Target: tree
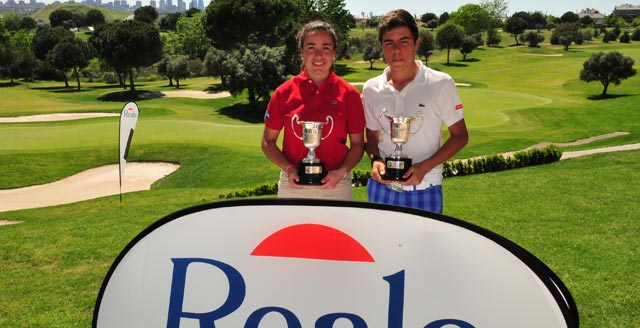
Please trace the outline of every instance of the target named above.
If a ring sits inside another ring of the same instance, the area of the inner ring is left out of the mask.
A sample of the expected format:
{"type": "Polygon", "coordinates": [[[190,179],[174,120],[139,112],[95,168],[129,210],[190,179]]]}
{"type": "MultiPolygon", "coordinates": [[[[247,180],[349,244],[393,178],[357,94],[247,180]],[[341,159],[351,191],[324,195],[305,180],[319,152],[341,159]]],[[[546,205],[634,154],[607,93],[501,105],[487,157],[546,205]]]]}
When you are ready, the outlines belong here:
{"type": "Polygon", "coordinates": [[[51,27],[55,27],[64,26],[65,22],[69,22],[69,21],[73,22],[73,14],[71,11],[61,8],[59,8],[55,10],[49,15],[49,19],[51,27]]]}
{"type": "Polygon", "coordinates": [[[29,17],[22,17],[20,23],[20,29],[27,31],[29,31],[33,30],[37,28],[37,23],[33,18],[29,17]]]}
{"type": "Polygon", "coordinates": [[[145,22],[150,24],[154,24],[157,19],[159,15],[155,8],[151,6],[144,6],[137,8],[134,12],[134,21],[145,22]]]}
{"type": "Polygon", "coordinates": [[[23,78],[26,80],[30,80],[36,66],[36,59],[31,48],[31,33],[27,31],[23,30],[11,34],[7,33],[3,34],[0,28],[0,76],[10,78],[10,83],[14,84],[14,79],[23,78]]]}
{"type": "Polygon", "coordinates": [[[580,19],[578,15],[571,11],[567,11],[569,12],[565,12],[560,18],[560,23],[575,23],[580,21],[580,19]]]}
{"type": "Polygon", "coordinates": [[[173,77],[168,73],[167,68],[168,63],[170,59],[169,55],[165,54],[163,58],[156,64],[157,73],[162,76],[166,76],[169,80],[169,86],[174,86],[173,81],[173,77]]]}
{"type": "Polygon", "coordinates": [[[89,40],[96,50],[98,57],[103,59],[120,74],[129,73],[131,92],[135,91],[133,69],[152,65],[161,59],[163,54],[162,49],[163,45],[158,28],[153,25],[147,23],[136,21],[122,21],[124,22],[110,23],[98,26],[92,35],[89,40]]]}
{"type": "Polygon", "coordinates": [[[430,13],[426,13],[421,16],[420,21],[425,24],[428,24],[430,21],[435,20],[437,21],[438,17],[436,14],[432,13],[428,12],[430,13]]]}
{"type": "Polygon", "coordinates": [[[159,26],[162,31],[176,30],[176,25],[179,18],[180,16],[181,18],[181,13],[168,13],[170,14],[163,15],[160,20],[159,26]]]}
{"type": "Polygon", "coordinates": [[[206,55],[204,64],[207,75],[214,77],[220,77],[223,85],[225,84],[224,76],[230,76],[231,72],[225,70],[226,66],[223,64],[229,60],[228,52],[218,49],[212,46],[208,51],[206,55]]]}
{"type": "Polygon", "coordinates": [[[66,39],[56,45],[47,55],[47,61],[64,74],[65,87],[69,87],[66,72],[67,71],[72,69],[76,78],[78,92],[81,88],[79,70],[87,66],[92,54],[90,47],[86,41],[76,38],[69,39],[66,39]]]}
{"type": "Polygon", "coordinates": [[[616,86],[620,84],[622,80],[626,79],[635,75],[636,71],[633,67],[635,61],[630,57],[624,57],[619,51],[613,51],[608,53],[600,52],[592,54],[590,58],[583,63],[583,68],[580,72],[580,80],[586,81],[587,83],[593,81],[600,81],[604,87],[601,96],[606,96],[608,87],[612,83],[616,86]]]}
{"type": "Polygon", "coordinates": [[[433,19],[426,23],[426,27],[430,29],[432,31],[436,28],[438,27],[438,21],[437,19],[433,19]]]}
{"type": "Polygon", "coordinates": [[[492,28],[491,28],[487,30],[487,34],[486,45],[489,46],[496,46],[500,44],[501,40],[501,36],[496,29],[492,28]]]}
{"type": "Polygon", "coordinates": [[[433,52],[436,48],[435,39],[433,33],[421,29],[419,32],[419,38],[420,42],[417,51],[418,56],[424,57],[425,61],[426,66],[428,61],[429,56],[433,54],[433,52]]]}
{"type": "Polygon", "coordinates": [[[539,43],[543,42],[544,40],[544,35],[538,33],[534,31],[529,31],[529,32],[522,35],[521,34],[522,40],[523,42],[528,43],[529,48],[530,47],[538,47],[539,43]]]}
{"type": "Polygon", "coordinates": [[[530,19],[530,28],[532,27],[536,29],[539,32],[541,28],[542,28],[547,25],[546,17],[540,12],[537,11],[529,15],[530,19]]]}
{"type": "Polygon", "coordinates": [[[534,28],[534,26],[532,18],[530,13],[528,12],[521,11],[513,14],[511,17],[517,17],[522,19],[527,22],[527,27],[524,29],[533,28],[534,28]]]}
{"type": "Polygon", "coordinates": [[[269,99],[270,92],[286,80],[285,67],[281,61],[284,56],[284,47],[272,48],[264,46],[256,49],[242,48],[233,51],[222,64],[222,71],[225,75],[224,80],[223,87],[229,90],[232,95],[237,95],[246,89],[249,95],[248,99],[251,105],[255,105],[259,99],[269,99]]]}
{"type": "Polygon", "coordinates": [[[629,43],[631,40],[630,35],[628,31],[625,31],[622,36],[621,35],[619,41],[622,43],[629,43]]]}
{"type": "Polygon", "coordinates": [[[370,68],[368,69],[373,69],[373,64],[375,60],[379,60],[382,56],[382,51],[379,42],[375,36],[371,34],[366,34],[362,42],[362,57],[364,61],[370,62],[370,68]]]}
{"type": "Polygon", "coordinates": [[[587,15],[585,15],[579,20],[582,25],[582,26],[586,27],[588,26],[592,26],[594,25],[594,21],[591,16],[587,15]]]}
{"type": "Polygon", "coordinates": [[[176,55],[178,56],[170,57],[166,66],[166,74],[174,78],[176,82],[176,89],[179,89],[180,85],[180,79],[186,78],[190,77],[190,72],[188,69],[188,65],[189,57],[185,55],[176,55]]]}
{"type": "Polygon", "coordinates": [[[23,16],[20,14],[16,12],[2,12],[2,16],[0,16],[1,20],[4,24],[4,28],[8,31],[17,31],[21,29],[21,20],[23,16]]]}
{"type": "Polygon", "coordinates": [[[37,29],[32,41],[32,45],[34,54],[38,59],[42,60],[46,60],[48,52],[52,50],[56,44],[63,42],[66,39],[70,39],[74,38],[74,34],[71,32],[61,27],[55,27],[51,28],[37,29]]]}
{"type": "Polygon", "coordinates": [[[508,2],[504,0],[485,0],[481,2],[480,6],[486,10],[489,14],[491,18],[490,28],[496,28],[501,27],[503,24],[502,20],[506,15],[508,7],[508,2]]]}
{"type": "Polygon", "coordinates": [[[455,49],[460,47],[465,36],[464,29],[460,26],[453,23],[447,23],[439,27],[436,34],[436,42],[441,49],[447,49],[447,65],[451,64],[450,63],[450,51],[453,47],[455,49]]]}
{"type": "Polygon", "coordinates": [[[466,61],[466,56],[471,53],[477,48],[478,44],[476,38],[473,36],[465,36],[463,39],[459,49],[461,53],[463,56],[463,61],[466,61]]]}
{"type": "Polygon", "coordinates": [[[450,16],[448,12],[444,12],[440,15],[438,24],[439,26],[443,25],[449,20],[450,16]]]}
{"type": "Polygon", "coordinates": [[[85,22],[86,22],[88,26],[95,26],[103,24],[106,22],[104,14],[100,10],[96,9],[91,9],[86,13],[85,18],[85,22]]]}
{"type": "Polygon", "coordinates": [[[226,0],[218,0],[210,2],[206,9],[205,28],[206,34],[214,43],[217,48],[227,50],[256,44],[274,47],[284,45],[284,40],[290,37],[295,38],[297,16],[297,12],[291,1],[285,0],[262,0],[248,1],[226,0]]]}
{"type": "Polygon", "coordinates": [[[516,46],[520,44],[518,40],[518,35],[522,34],[528,27],[528,22],[522,18],[512,16],[506,20],[503,28],[505,32],[510,33],[514,38],[516,42],[516,46]]]}
{"type": "Polygon", "coordinates": [[[574,42],[580,42],[581,44],[582,38],[581,34],[579,31],[580,23],[562,23],[557,25],[554,31],[551,36],[550,43],[555,45],[560,44],[564,46],[564,50],[568,51],[570,45],[574,42]]]}
{"type": "Polygon", "coordinates": [[[191,17],[184,15],[179,18],[176,25],[176,37],[172,38],[172,50],[174,54],[181,54],[188,55],[190,59],[197,58],[204,58],[210,46],[210,41],[206,36],[205,31],[204,20],[203,20],[205,13],[203,12],[196,13],[191,17]]]}
{"type": "Polygon", "coordinates": [[[479,5],[473,4],[465,4],[456,11],[451,14],[451,21],[456,24],[462,26],[467,35],[473,35],[477,33],[480,33],[491,27],[491,17],[487,11],[479,5]]]}

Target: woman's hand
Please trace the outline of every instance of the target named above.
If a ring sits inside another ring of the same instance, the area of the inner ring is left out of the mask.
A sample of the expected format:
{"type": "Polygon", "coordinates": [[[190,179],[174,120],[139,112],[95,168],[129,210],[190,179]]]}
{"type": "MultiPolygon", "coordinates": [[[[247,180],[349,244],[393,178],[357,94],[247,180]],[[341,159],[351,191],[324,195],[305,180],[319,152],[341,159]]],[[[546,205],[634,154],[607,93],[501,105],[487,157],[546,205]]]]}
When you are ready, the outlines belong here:
{"type": "Polygon", "coordinates": [[[334,188],[345,176],[348,172],[346,168],[342,167],[339,168],[328,172],[327,176],[321,180],[322,184],[320,187],[322,189],[334,188]]]}

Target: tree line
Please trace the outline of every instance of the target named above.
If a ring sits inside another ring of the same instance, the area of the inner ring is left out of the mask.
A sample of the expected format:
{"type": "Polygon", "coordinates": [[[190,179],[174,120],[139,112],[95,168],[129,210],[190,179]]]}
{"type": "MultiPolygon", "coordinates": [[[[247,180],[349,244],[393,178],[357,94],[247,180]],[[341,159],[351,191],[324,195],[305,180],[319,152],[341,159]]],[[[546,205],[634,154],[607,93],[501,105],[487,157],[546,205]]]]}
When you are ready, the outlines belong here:
{"type": "MultiPolygon", "coordinates": [[[[133,20],[106,22],[104,15],[96,9],[75,12],[60,8],[50,13],[50,25],[40,25],[31,20],[9,15],[0,20],[0,75],[12,79],[44,79],[63,80],[69,88],[68,73],[75,78],[79,90],[81,76],[90,79],[99,78],[135,92],[135,78],[152,67],[156,73],[167,78],[170,85],[180,86],[180,80],[195,75],[206,75],[221,78],[222,88],[236,95],[247,90],[249,101],[253,104],[269,97],[270,92],[300,69],[300,60],[296,42],[297,29],[305,22],[317,19],[328,21],[335,27],[340,40],[338,57],[348,57],[358,54],[372,65],[382,57],[378,41],[375,36],[366,33],[363,37],[349,38],[349,31],[358,25],[353,16],[347,11],[343,0],[257,0],[242,2],[231,0],[218,0],[210,3],[204,12],[193,8],[184,13],[169,14],[160,18],[154,7],[148,6],[138,8],[134,13],[133,20]],[[80,38],[69,29],[92,26],[93,30],[87,38],[80,38]]],[[[621,33],[621,20],[609,20],[616,23],[613,29],[596,25],[570,11],[558,19],[537,13],[518,12],[503,21],[508,4],[502,0],[493,0],[475,4],[466,4],[450,14],[445,12],[439,16],[429,12],[421,16],[420,43],[418,55],[426,61],[436,49],[446,50],[448,65],[450,50],[459,50],[464,60],[480,45],[495,46],[501,42],[499,28],[512,35],[517,45],[522,42],[534,47],[544,39],[539,32],[542,28],[555,29],[551,38],[552,44],[578,44],[602,34],[604,42],[618,39],[622,42],[640,39],[640,31],[621,33]],[[584,25],[594,29],[585,31],[584,25]]],[[[379,17],[371,17],[360,22],[362,28],[376,25],[379,17]]]]}

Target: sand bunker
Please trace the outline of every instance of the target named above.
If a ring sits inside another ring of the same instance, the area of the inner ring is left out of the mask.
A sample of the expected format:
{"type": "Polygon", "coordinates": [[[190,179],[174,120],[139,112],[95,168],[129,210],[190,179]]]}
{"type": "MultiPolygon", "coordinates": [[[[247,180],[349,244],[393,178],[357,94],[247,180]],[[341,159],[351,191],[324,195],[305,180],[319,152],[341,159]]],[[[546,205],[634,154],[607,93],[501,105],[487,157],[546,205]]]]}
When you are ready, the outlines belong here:
{"type": "Polygon", "coordinates": [[[229,92],[225,91],[220,92],[208,91],[183,90],[182,90],[178,90],[174,91],[163,91],[162,94],[166,97],[181,97],[185,98],[208,99],[214,99],[219,98],[230,97],[231,95],[229,92]]]}
{"type": "MultiPolygon", "coordinates": [[[[61,180],[46,184],[14,189],[0,190],[0,212],[65,204],[107,196],[120,194],[119,181],[119,166],[115,164],[91,169],[68,177],[61,180]]],[[[180,165],[168,163],[156,162],[141,163],[134,162],[126,164],[122,184],[122,193],[145,190],[149,190],[153,182],[172,173],[178,169],[180,165]]]]}

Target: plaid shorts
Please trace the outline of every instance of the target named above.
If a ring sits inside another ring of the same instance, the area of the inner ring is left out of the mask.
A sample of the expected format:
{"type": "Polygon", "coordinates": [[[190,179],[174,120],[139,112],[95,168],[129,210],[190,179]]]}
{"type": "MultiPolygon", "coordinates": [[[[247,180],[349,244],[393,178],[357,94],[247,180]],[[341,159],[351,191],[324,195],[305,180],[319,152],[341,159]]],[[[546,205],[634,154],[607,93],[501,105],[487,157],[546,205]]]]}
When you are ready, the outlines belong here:
{"type": "Polygon", "coordinates": [[[367,193],[369,202],[376,203],[390,204],[415,208],[426,210],[438,213],[443,213],[443,202],[442,185],[434,185],[424,190],[406,191],[399,192],[389,188],[384,184],[379,183],[372,178],[370,178],[367,184],[367,193]]]}

